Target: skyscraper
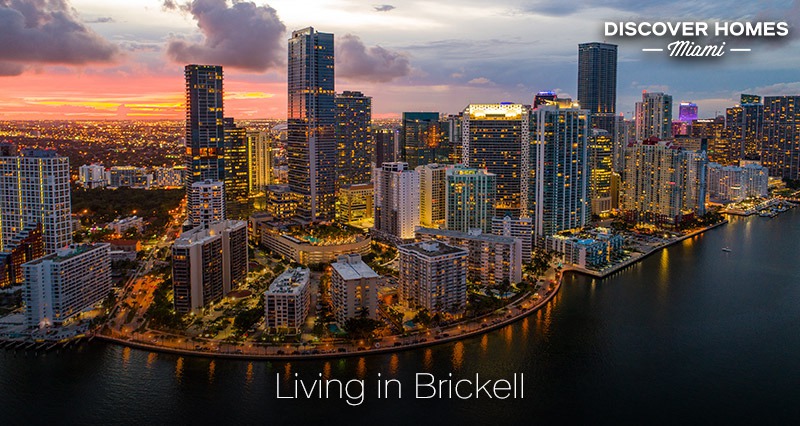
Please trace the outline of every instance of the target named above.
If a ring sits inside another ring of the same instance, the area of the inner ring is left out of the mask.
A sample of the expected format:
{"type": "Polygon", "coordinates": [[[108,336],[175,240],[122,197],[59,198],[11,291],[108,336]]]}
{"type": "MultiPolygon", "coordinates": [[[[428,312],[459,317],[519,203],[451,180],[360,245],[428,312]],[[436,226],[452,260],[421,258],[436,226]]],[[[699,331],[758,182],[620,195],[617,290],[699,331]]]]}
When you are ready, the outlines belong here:
{"type": "Polygon", "coordinates": [[[487,170],[496,176],[496,214],[501,217],[508,214],[514,217],[526,216],[528,209],[528,187],[530,138],[529,109],[522,104],[501,103],[499,104],[471,104],[464,110],[462,127],[463,137],[462,163],[470,167],[487,170]]]}
{"type": "Polygon", "coordinates": [[[193,228],[205,224],[226,219],[226,204],[225,187],[222,181],[215,181],[207,180],[200,182],[196,182],[191,185],[189,196],[189,203],[191,207],[188,213],[188,227],[193,228]]]}
{"type": "Polygon", "coordinates": [[[399,149],[400,131],[396,129],[372,129],[371,135],[374,140],[375,150],[375,167],[379,169],[384,162],[395,162],[398,160],[400,148],[399,149]]]}
{"type": "Polygon", "coordinates": [[[402,118],[402,128],[400,136],[402,148],[402,158],[413,169],[418,166],[433,163],[447,163],[449,155],[443,128],[447,123],[442,124],[439,120],[439,112],[404,112],[402,118]]]}
{"type": "Polygon", "coordinates": [[[698,118],[698,108],[696,104],[691,102],[681,102],[679,105],[679,121],[689,123],[698,118]]]}
{"type": "Polygon", "coordinates": [[[594,42],[579,44],[578,51],[578,101],[581,107],[588,110],[591,114],[591,127],[604,129],[610,132],[614,132],[616,93],[617,56],[617,46],[612,44],[594,42]]]}
{"type": "MultiPolygon", "coordinates": [[[[193,183],[206,180],[223,180],[225,172],[223,154],[224,147],[223,100],[223,70],[221,66],[211,65],[185,65],[186,88],[185,153],[185,161],[187,168],[185,176],[185,186],[188,195],[193,183]]],[[[187,203],[187,209],[191,210],[191,205],[187,203]]]]}
{"type": "Polygon", "coordinates": [[[734,107],[726,109],[726,118],[725,122],[726,130],[726,136],[729,140],[737,159],[755,159],[759,158],[761,153],[764,112],[764,105],[761,101],[761,96],[742,94],[740,104],[734,107]]]}
{"type": "Polygon", "coordinates": [[[422,226],[432,228],[438,228],[444,226],[446,217],[446,171],[449,166],[434,163],[422,166],[418,166],[416,169],[420,176],[420,222],[422,226]]]}
{"type": "Polygon", "coordinates": [[[548,236],[563,230],[581,228],[587,223],[589,210],[588,201],[588,179],[589,175],[587,150],[589,129],[588,124],[588,111],[580,108],[569,100],[560,100],[555,103],[539,106],[533,111],[532,118],[534,120],[531,152],[532,159],[530,208],[534,227],[534,242],[539,245],[548,236]]]}
{"type": "Polygon", "coordinates": [[[764,102],[763,143],[761,153],[762,165],[769,169],[769,175],[795,180],[800,179],[800,96],[766,96],[764,102]]]}
{"type": "Polygon", "coordinates": [[[247,225],[245,221],[226,220],[204,225],[183,233],[174,243],[172,249],[172,269],[175,311],[182,313],[199,310],[210,303],[219,301],[230,291],[245,283],[248,271],[247,225]]]}
{"type": "Polygon", "coordinates": [[[466,307],[467,291],[466,279],[467,275],[467,259],[469,254],[466,249],[449,245],[438,241],[427,241],[399,246],[400,259],[398,291],[400,302],[411,308],[424,308],[431,312],[446,312],[455,316],[460,316],[466,307]]]}
{"type": "Polygon", "coordinates": [[[375,169],[374,225],[373,230],[377,235],[395,242],[408,241],[414,239],[414,232],[420,221],[419,212],[419,173],[410,169],[407,163],[396,162],[392,163],[383,163],[382,167],[375,169]]]}
{"type": "Polygon", "coordinates": [[[58,155],[55,151],[29,148],[22,150],[19,156],[0,156],[0,251],[6,250],[11,242],[26,228],[42,224],[45,254],[50,254],[61,248],[68,246],[72,241],[71,204],[69,159],[58,155]]]}
{"type": "Polygon", "coordinates": [[[374,148],[369,134],[371,123],[371,107],[372,99],[360,92],[346,91],[336,95],[336,119],[337,157],[337,183],[338,187],[349,185],[369,183],[371,174],[371,160],[374,153],[374,148]]]}
{"type": "Polygon", "coordinates": [[[672,137],[672,118],[673,104],[672,96],[659,92],[642,92],[642,102],[637,102],[635,115],[636,125],[636,139],[640,141],[654,136],[660,139],[668,139],[672,137]]]}
{"type": "Polygon", "coordinates": [[[628,220],[645,223],[664,224],[675,225],[694,214],[699,215],[705,214],[706,172],[706,153],[686,150],[668,141],[662,141],[652,138],[647,140],[631,143],[626,150],[626,158],[620,194],[620,207],[626,214],[628,220]]]}
{"type": "Polygon", "coordinates": [[[590,201],[591,213],[594,215],[600,215],[607,214],[612,208],[612,203],[611,184],[613,169],[612,165],[613,155],[613,139],[610,133],[602,129],[591,129],[589,138],[588,153],[588,170],[589,174],[588,183],[588,192],[590,201]]]}
{"type": "Polygon", "coordinates": [[[238,127],[234,122],[234,118],[224,118],[224,148],[223,152],[224,164],[224,185],[226,218],[241,219],[248,217],[250,167],[248,156],[247,130],[243,127],[238,127]]]}
{"type": "Polygon", "coordinates": [[[467,232],[473,229],[479,229],[485,233],[489,233],[496,210],[497,180],[496,175],[488,172],[484,169],[469,168],[462,165],[457,165],[446,170],[447,183],[446,188],[446,226],[448,230],[467,232]]]}
{"type": "Polygon", "coordinates": [[[272,145],[273,139],[267,132],[261,131],[249,130],[246,132],[247,144],[247,153],[249,168],[249,189],[250,195],[252,195],[264,192],[265,188],[273,183],[273,160],[272,145]]]}
{"type": "Polygon", "coordinates": [[[297,212],[299,219],[313,222],[333,219],[335,212],[336,157],[334,62],[334,34],[317,32],[310,27],[293,32],[288,44],[288,133],[287,137],[288,179],[290,189],[300,196],[297,212]]]}

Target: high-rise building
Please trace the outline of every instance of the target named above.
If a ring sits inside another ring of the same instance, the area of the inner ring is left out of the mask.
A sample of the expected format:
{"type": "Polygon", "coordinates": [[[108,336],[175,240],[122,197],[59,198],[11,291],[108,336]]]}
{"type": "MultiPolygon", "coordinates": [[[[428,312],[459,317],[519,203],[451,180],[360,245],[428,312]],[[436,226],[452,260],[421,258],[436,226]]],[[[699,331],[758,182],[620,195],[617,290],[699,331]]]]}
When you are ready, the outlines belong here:
{"type": "Polygon", "coordinates": [[[654,136],[660,139],[667,139],[672,137],[672,119],[673,103],[672,96],[659,92],[642,92],[642,101],[636,103],[635,121],[636,123],[636,140],[640,141],[654,136]]]}
{"type": "Polygon", "coordinates": [[[4,288],[12,286],[19,285],[24,283],[24,275],[22,269],[22,264],[44,256],[44,243],[41,224],[37,224],[39,225],[26,227],[15,237],[13,241],[9,241],[4,247],[4,251],[0,252],[0,288],[4,288]]]}
{"type": "Polygon", "coordinates": [[[432,163],[447,163],[449,155],[443,125],[440,121],[438,112],[404,112],[402,116],[402,128],[400,136],[400,141],[402,148],[402,158],[413,169],[421,165],[432,163]]]}
{"type": "Polygon", "coordinates": [[[369,135],[372,117],[371,110],[372,98],[356,91],[347,91],[336,95],[336,127],[337,149],[337,173],[338,187],[348,185],[369,183],[371,175],[371,160],[374,154],[374,146],[369,135]]]}
{"type": "Polygon", "coordinates": [[[174,243],[172,249],[172,272],[175,310],[180,313],[197,312],[207,305],[220,301],[227,293],[245,283],[248,270],[247,222],[243,221],[225,220],[202,225],[183,233],[174,243]]]}
{"type": "Polygon", "coordinates": [[[446,175],[447,165],[433,163],[422,166],[418,166],[415,170],[419,173],[420,179],[420,224],[425,227],[438,228],[444,226],[446,217],[446,175]]]}
{"type": "Polygon", "coordinates": [[[425,309],[432,313],[439,312],[447,313],[456,317],[460,317],[466,308],[467,290],[466,282],[467,274],[467,259],[469,254],[466,249],[449,245],[436,241],[427,241],[398,246],[400,255],[399,278],[399,298],[401,303],[408,307],[425,309]]]}
{"type": "Polygon", "coordinates": [[[105,169],[103,165],[92,163],[94,164],[80,166],[79,171],[79,183],[85,188],[91,189],[103,187],[106,185],[106,180],[105,169]]]}
{"type": "Polygon", "coordinates": [[[446,133],[450,148],[449,149],[449,154],[448,163],[452,164],[462,163],[461,157],[463,152],[463,133],[462,128],[463,118],[463,114],[460,113],[456,115],[448,115],[446,119],[446,133]]]}
{"type": "Polygon", "coordinates": [[[544,105],[550,102],[554,102],[558,99],[556,91],[539,91],[534,97],[532,108],[534,109],[540,105],[544,105]]]}
{"type": "Polygon", "coordinates": [[[533,121],[531,143],[531,195],[529,204],[534,227],[534,243],[539,244],[548,236],[563,230],[581,228],[586,224],[589,217],[588,192],[589,167],[588,158],[588,144],[589,134],[588,111],[566,99],[536,107],[532,114],[533,121]]]}
{"type": "Polygon", "coordinates": [[[446,170],[446,229],[467,232],[471,229],[477,228],[487,233],[491,231],[491,224],[496,212],[495,208],[496,202],[497,176],[483,169],[469,168],[460,164],[446,170]]]}
{"type": "Polygon", "coordinates": [[[612,202],[611,183],[613,171],[612,160],[613,162],[613,139],[610,133],[601,129],[592,129],[590,133],[588,151],[588,170],[589,174],[588,191],[590,202],[591,214],[602,216],[608,214],[612,208],[612,202]]]}
{"type": "Polygon", "coordinates": [[[299,200],[299,196],[295,193],[291,191],[288,185],[270,185],[265,188],[265,193],[267,212],[273,216],[277,221],[285,221],[290,219],[296,215],[297,208],[299,200]]]}
{"type": "Polygon", "coordinates": [[[373,230],[377,235],[395,242],[413,240],[416,227],[420,224],[419,202],[420,198],[419,193],[419,172],[409,169],[408,163],[398,162],[393,163],[383,163],[382,167],[375,169],[375,196],[374,203],[375,209],[373,230]]]}
{"type": "Polygon", "coordinates": [[[630,144],[626,150],[626,168],[623,175],[620,196],[620,207],[626,214],[628,220],[643,223],[674,225],[692,216],[705,214],[706,182],[706,167],[707,161],[705,152],[686,150],[668,141],[660,141],[655,138],[630,144]]]}
{"type": "Polygon", "coordinates": [[[25,287],[24,294],[26,323],[27,327],[40,327],[61,326],[68,323],[82,312],[105,299],[112,289],[110,247],[108,243],[70,245],[60,249],[53,253],[22,265],[25,287]]]}
{"type": "Polygon", "coordinates": [[[373,218],[374,210],[374,187],[372,183],[365,183],[342,186],[339,190],[336,208],[336,218],[339,222],[356,226],[367,227],[373,218]]]}
{"type": "Polygon", "coordinates": [[[578,103],[591,114],[591,120],[590,127],[603,129],[614,133],[616,102],[617,45],[605,43],[594,42],[578,44],[578,103]]]}
{"type": "Polygon", "coordinates": [[[287,136],[288,182],[291,190],[299,195],[297,214],[300,219],[312,222],[334,219],[335,209],[336,160],[334,57],[334,34],[317,32],[310,27],[293,32],[288,44],[288,132],[287,136]]]}
{"type": "Polygon", "coordinates": [[[310,284],[310,269],[301,267],[293,268],[290,267],[274,280],[264,294],[265,310],[265,325],[268,330],[289,330],[296,333],[301,331],[309,312],[311,297],[310,284]]]}
{"type": "Polygon", "coordinates": [[[794,180],[800,179],[800,96],[768,96],[764,98],[763,144],[761,151],[761,157],[762,165],[768,168],[770,176],[774,176],[794,180]]]}
{"type": "Polygon", "coordinates": [[[337,261],[331,264],[332,271],[330,285],[331,304],[334,315],[338,324],[343,326],[348,319],[361,317],[377,319],[378,305],[378,288],[382,283],[382,278],[364,262],[359,254],[349,254],[337,256],[337,261]]]}
{"type": "Polygon", "coordinates": [[[467,232],[427,228],[418,228],[416,233],[418,241],[429,240],[438,240],[450,245],[466,249],[469,254],[467,260],[467,278],[470,282],[485,285],[517,284],[522,280],[522,242],[516,238],[484,233],[479,229],[473,229],[467,232]]]}
{"type": "Polygon", "coordinates": [[[740,201],[748,197],[754,197],[767,198],[769,194],[768,189],[768,170],[764,167],[757,164],[749,164],[742,166],[725,166],[713,162],[708,164],[708,168],[707,191],[710,199],[717,201],[740,201]]]}
{"type": "Polygon", "coordinates": [[[736,164],[740,156],[739,148],[736,143],[729,136],[726,131],[726,118],[720,115],[713,119],[698,119],[693,121],[690,130],[690,138],[687,140],[683,138],[675,138],[686,148],[693,150],[706,150],[709,161],[713,161],[725,165],[736,164]],[[692,146],[691,142],[691,138],[696,140],[692,146]]]}
{"type": "MultiPolygon", "coordinates": [[[[495,209],[498,216],[509,214],[513,217],[526,216],[528,208],[528,180],[530,164],[529,153],[530,148],[529,111],[525,105],[506,103],[498,104],[471,104],[464,110],[462,127],[463,137],[463,146],[462,161],[466,166],[488,170],[495,175],[497,184],[495,209]]],[[[490,228],[484,228],[485,233],[490,228]]]]}
{"type": "MultiPolygon", "coordinates": [[[[193,183],[208,180],[223,180],[225,171],[223,153],[224,148],[223,71],[222,66],[212,65],[185,65],[185,100],[186,104],[185,135],[185,162],[187,169],[185,176],[185,186],[188,196],[193,183]]],[[[191,198],[187,204],[187,211],[191,210],[191,198]]]]}
{"type": "Polygon", "coordinates": [[[263,193],[265,188],[269,185],[273,184],[273,165],[272,138],[269,133],[262,131],[249,130],[246,132],[247,144],[247,155],[249,167],[249,193],[251,196],[256,194],[263,193]]]}
{"type": "Polygon", "coordinates": [[[154,184],[161,188],[181,188],[184,183],[184,176],[186,172],[186,166],[174,166],[172,167],[156,167],[154,170],[154,184]]]}
{"type": "Polygon", "coordinates": [[[189,196],[189,204],[192,206],[188,213],[188,225],[193,228],[201,225],[226,219],[226,211],[225,188],[223,182],[207,180],[200,182],[196,182],[191,185],[189,196]]]}
{"type": "Polygon", "coordinates": [[[29,227],[42,226],[46,254],[50,254],[61,248],[68,246],[72,241],[71,205],[69,159],[58,155],[54,150],[32,149],[28,148],[21,151],[19,156],[10,156],[0,157],[0,251],[6,250],[9,243],[15,239],[20,232],[29,227]]]}
{"type": "Polygon", "coordinates": [[[697,104],[690,102],[681,102],[679,105],[679,122],[690,123],[698,118],[698,109],[697,104]]]}
{"type": "Polygon", "coordinates": [[[132,166],[111,166],[107,173],[107,182],[109,187],[116,188],[121,188],[126,187],[138,189],[150,189],[153,179],[153,175],[144,168],[132,166]]]}
{"type": "Polygon", "coordinates": [[[248,207],[249,203],[250,177],[250,165],[248,155],[247,130],[236,125],[233,118],[224,118],[224,148],[223,152],[224,164],[224,175],[225,211],[226,217],[233,219],[243,219],[250,215],[248,207]]]}
{"type": "Polygon", "coordinates": [[[509,216],[501,217],[496,217],[492,219],[492,234],[497,235],[514,238],[520,241],[521,247],[522,260],[523,264],[531,262],[532,258],[532,247],[533,225],[530,217],[520,218],[512,218],[509,216]]]}
{"type": "Polygon", "coordinates": [[[374,139],[375,151],[375,167],[380,168],[384,162],[395,162],[399,160],[399,154],[400,150],[399,146],[400,136],[400,131],[396,129],[372,129],[371,135],[374,139]]]}

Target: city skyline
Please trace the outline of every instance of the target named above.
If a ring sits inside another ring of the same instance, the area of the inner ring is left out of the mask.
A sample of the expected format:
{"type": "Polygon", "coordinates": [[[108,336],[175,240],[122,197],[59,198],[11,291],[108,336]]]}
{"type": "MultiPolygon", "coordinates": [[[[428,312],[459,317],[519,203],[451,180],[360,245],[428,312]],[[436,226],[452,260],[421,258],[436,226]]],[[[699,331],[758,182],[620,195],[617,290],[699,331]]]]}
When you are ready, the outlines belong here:
{"type": "MultiPolygon", "coordinates": [[[[635,16],[663,16],[666,9],[675,18],[719,19],[778,18],[794,22],[799,13],[797,2],[776,1],[729,10],[710,2],[686,5],[674,1],[661,6],[635,5],[620,2],[607,6],[518,2],[489,6],[470,1],[458,3],[459,14],[451,13],[456,5],[396,1],[385,5],[360,4],[341,0],[312,3],[301,8],[284,1],[228,4],[223,0],[196,0],[191,3],[155,0],[134,4],[111,4],[94,0],[73,0],[69,2],[38,1],[38,23],[25,29],[12,25],[2,31],[12,40],[41,34],[41,41],[63,39],[61,52],[27,41],[25,53],[12,46],[0,51],[0,71],[8,85],[0,101],[0,119],[101,119],[180,118],[183,110],[181,87],[175,80],[186,63],[210,63],[226,67],[226,114],[239,118],[286,118],[286,44],[291,32],[309,25],[336,35],[338,91],[359,90],[374,97],[374,118],[396,118],[404,111],[438,111],[456,113],[470,103],[507,101],[527,104],[538,90],[555,90],[559,95],[577,98],[576,44],[602,40],[602,21],[635,16]],[[74,31],[59,35],[54,24],[60,19],[73,25],[74,31]],[[480,20],[482,31],[473,33],[462,30],[480,20]],[[247,31],[233,31],[233,22],[242,22],[247,31]],[[544,35],[566,28],[570,30],[555,38],[544,35]],[[244,43],[254,39],[265,40],[260,43],[244,43]],[[428,14],[415,13],[424,6],[428,14]]],[[[755,44],[748,56],[711,61],[689,62],[647,55],[639,50],[641,42],[633,39],[604,40],[619,45],[617,112],[629,117],[642,90],[667,92],[676,100],[697,102],[701,117],[713,117],[738,101],[738,93],[781,94],[800,92],[789,56],[782,54],[795,42],[791,39],[783,44],[755,44]]],[[[23,19],[16,1],[0,8],[0,13],[18,21],[23,19]]]]}

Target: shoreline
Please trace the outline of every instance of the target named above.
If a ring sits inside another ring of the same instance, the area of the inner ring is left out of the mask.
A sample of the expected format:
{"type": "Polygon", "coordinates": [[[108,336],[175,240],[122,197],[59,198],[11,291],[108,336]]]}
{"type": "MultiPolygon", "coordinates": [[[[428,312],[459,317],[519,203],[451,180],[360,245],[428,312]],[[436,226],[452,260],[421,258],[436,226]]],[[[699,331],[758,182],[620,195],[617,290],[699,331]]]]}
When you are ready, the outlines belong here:
{"type": "MultiPolygon", "coordinates": [[[[351,357],[355,357],[393,353],[456,342],[488,333],[510,325],[538,311],[549,303],[559,291],[563,281],[564,272],[563,269],[554,287],[533,306],[524,309],[518,308],[523,304],[530,301],[528,296],[500,309],[505,310],[517,308],[518,312],[510,318],[506,317],[495,323],[489,323],[484,327],[479,327],[473,330],[437,339],[405,344],[398,346],[372,347],[365,350],[353,350],[342,352],[332,352],[312,354],[261,354],[220,351],[216,352],[177,348],[109,336],[98,333],[92,335],[95,339],[113,344],[153,352],[195,357],[267,361],[282,361],[313,360],[351,357]]],[[[455,325],[451,328],[439,330],[445,333],[459,329],[461,325],[455,325]]],[[[487,318],[495,315],[495,311],[475,319],[487,318]]],[[[229,344],[233,347],[242,345],[229,344]]]]}
{"type": "Polygon", "coordinates": [[[696,230],[690,233],[658,246],[649,251],[634,258],[631,258],[606,270],[601,271],[593,270],[573,265],[569,266],[565,266],[563,270],[582,274],[596,278],[603,279],[632,265],[660,251],[685,240],[701,234],[729,223],[727,219],[710,226],[696,230]]]}

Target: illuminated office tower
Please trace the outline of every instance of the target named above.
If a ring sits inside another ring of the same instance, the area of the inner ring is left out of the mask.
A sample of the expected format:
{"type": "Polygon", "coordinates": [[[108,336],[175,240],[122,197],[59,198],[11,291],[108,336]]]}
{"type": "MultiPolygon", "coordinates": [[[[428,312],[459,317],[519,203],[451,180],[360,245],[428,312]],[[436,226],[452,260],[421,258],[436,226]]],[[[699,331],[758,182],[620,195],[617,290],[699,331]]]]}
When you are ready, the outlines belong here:
{"type": "MultiPolygon", "coordinates": [[[[185,100],[186,104],[185,125],[185,162],[187,169],[185,176],[185,188],[188,195],[193,183],[208,180],[223,180],[225,172],[223,154],[224,134],[223,113],[223,66],[209,65],[185,65],[185,100]]],[[[187,211],[191,210],[191,198],[187,206],[187,211]]]]}
{"type": "Polygon", "coordinates": [[[446,229],[451,230],[468,232],[472,229],[479,229],[486,234],[491,231],[492,220],[495,216],[496,195],[497,187],[497,176],[483,169],[469,168],[459,164],[446,170],[446,229]]]}
{"type": "Polygon", "coordinates": [[[496,202],[495,209],[498,216],[510,215],[514,217],[526,216],[528,209],[528,181],[530,162],[529,156],[530,142],[529,109],[522,104],[499,103],[501,104],[471,104],[464,110],[462,127],[463,137],[463,145],[462,162],[469,167],[484,169],[496,176],[496,202]]]}
{"type": "Polygon", "coordinates": [[[246,282],[248,267],[247,223],[243,221],[225,220],[200,226],[183,233],[174,243],[172,249],[172,275],[175,310],[180,313],[197,312],[212,303],[218,302],[228,293],[246,282]]]}
{"type": "Polygon", "coordinates": [[[400,131],[397,129],[372,129],[371,134],[375,148],[375,158],[374,162],[376,168],[380,168],[383,163],[390,162],[394,162],[398,161],[400,149],[399,145],[400,135],[400,131]]]}
{"type": "Polygon", "coordinates": [[[249,194],[252,195],[263,193],[266,187],[273,184],[273,165],[272,138],[267,132],[249,130],[246,132],[247,144],[247,153],[249,168],[249,194]]]}
{"type": "Polygon", "coordinates": [[[446,171],[448,166],[434,163],[416,167],[416,170],[419,174],[420,178],[420,222],[423,227],[438,228],[444,226],[446,217],[446,171]]]}
{"type": "Polygon", "coordinates": [[[534,229],[534,244],[540,244],[546,237],[563,230],[581,228],[586,224],[589,217],[588,192],[588,143],[589,133],[588,112],[569,100],[559,100],[557,102],[537,107],[532,114],[531,156],[532,160],[530,206],[534,229]]]}
{"type": "Polygon", "coordinates": [[[312,222],[334,219],[335,209],[336,159],[334,62],[334,34],[317,32],[310,27],[293,32],[288,44],[288,133],[287,137],[288,181],[291,190],[299,195],[297,214],[301,220],[312,222]]]}
{"type": "Polygon", "coordinates": [[[454,164],[461,163],[461,159],[463,148],[463,133],[462,128],[463,118],[463,114],[461,113],[455,115],[448,115],[446,119],[446,125],[447,129],[446,134],[450,147],[449,148],[449,153],[448,164],[454,164]]]}
{"type": "Polygon", "coordinates": [[[647,140],[631,143],[626,150],[626,167],[623,174],[620,196],[620,207],[625,213],[628,220],[643,223],[674,225],[695,215],[703,215],[705,211],[706,177],[706,167],[707,161],[705,152],[685,150],[669,141],[659,141],[655,137],[647,140]]]}
{"type": "Polygon", "coordinates": [[[613,139],[611,135],[608,131],[601,129],[591,129],[590,133],[588,149],[588,191],[590,202],[591,213],[594,215],[603,216],[608,214],[612,208],[612,203],[611,184],[613,169],[612,165],[613,155],[613,139]]]}
{"type": "Polygon", "coordinates": [[[242,219],[248,216],[248,211],[250,183],[250,167],[248,155],[247,130],[243,127],[238,127],[234,122],[233,118],[224,118],[224,147],[223,154],[225,171],[224,176],[225,210],[227,218],[236,219],[242,219]]]}
{"type": "Polygon", "coordinates": [[[449,155],[443,127],[444,125],[439,121],[439,112],[404,112],[402,118],[402,127],[400,137],[403,161],[407,162],[410,168],[414,169],[418,166],[433,163],[446,163],[449,155]]]}
{"type": "Polygon", "coordinates": [[[196,182],[190,187],[189,201],[191,208],[188,213],[188,225],[192,228],[202,225],[226,219],[226,201],[224,185],[222,181],[215,181],[208,180],[201,182],[196,182]]]}
{"type": "Polygon", "coordinates": [[[697,104],[690,102],[681,102],[679,105],[679,121],[686,123],[690,123],[698,118],[698,109],[697,104]]]}
{"type": "Polygon", "coordinates": [[[364,228],[370,227],[373,218],[374,210],[374,187],[372,183],[348,185],[340,187],[337,197],[336,214],[336,220],[343,223],[364,228]]]}
{"type": "Polygon", "coordinates": [[[414,232],[420,221],[419,212],[419,172],[409,169],[408,163],[398,162],[383,163],[382,167],[374,170],[375,179],[374,184],[375,195],[374,200],[375,213],[373,230],[375,234],[394,242],[409,241],[415,238],[414,232]]]}
{"type": "Polygon", "coordinates": [[[762,165],[768,168],[770,176],[775,176],[787,179],[800,180],[800,96],[766,96],[764,101],[763,144],[761,151],[762,165]]]}
{"type": "Polygon", "coordinates": [[[110,243],[95,243],[93,244],[75,244],[59,249],[55,252],[22,265],[25,287],[23,296],[25,303],[25,324],[31,328],[58,327],[75,321],[80,314],[107,298],[112,288],[110,250],[110,243]]]}
{"type": "Polygon", "coordinates": [[[590,128],[600,128],[613,133],[615,124],[617,57],[617,45],[605,43],[594,42],[578,44],[578,92],[577,97],[581,108],[586,109],[591,113],[591,119],[590,128]]]}
{"type": "Polygon", "coordinates": [[[717,162],[721,164],[728,165],[736,164],[740,158],[738,145],[728,136],[726,129],[726,118],[720,115],[713,119],[698,119],[693,121],[690,131],[690,136],[698,141],[693,145],[682,143],[686,148],[706,151],[709,161],[717,162]]]}
{"type": "Polygon", "coordinates": [[[759,158],[761,152],[764,111],[764,105],[761,101],[761,96],[741,94],[741,104],[726,109],[725,125],[726,129],[726,137],[731,140],[731,144],[736,153],[736,160],[741,159],[755,159],[759,158]]]}
{"type": "Polygon", "coordinates": [[[348,185],[369,183],[371,174],[371,159],[373,155],[374,147],[369,136],[371,121],[371,106],[372,98],[360,92],[347,91],[336,95],[336,127],[337,149],[337,187],[348,185]]]}
{"type": "Polygon", "coordinates": [[[20,233],[27,228],[42,224],[45,254],[49,254],[72,243],[71,200],[69,159],[58,155],[55,151],[49,150],[28,148],[21,150],[20,155],[8,156],[0,156],[0,251],[5,251],[20,233]]]}
{"type": "Polygon", "coordinates": [[[643,92],[641,102],[637,102],[635,115],[636,125],[636,140],[640,141],[654,136],[660,139],[668,139],[672,137],[672,96],[659,92],[643,92]]]}

